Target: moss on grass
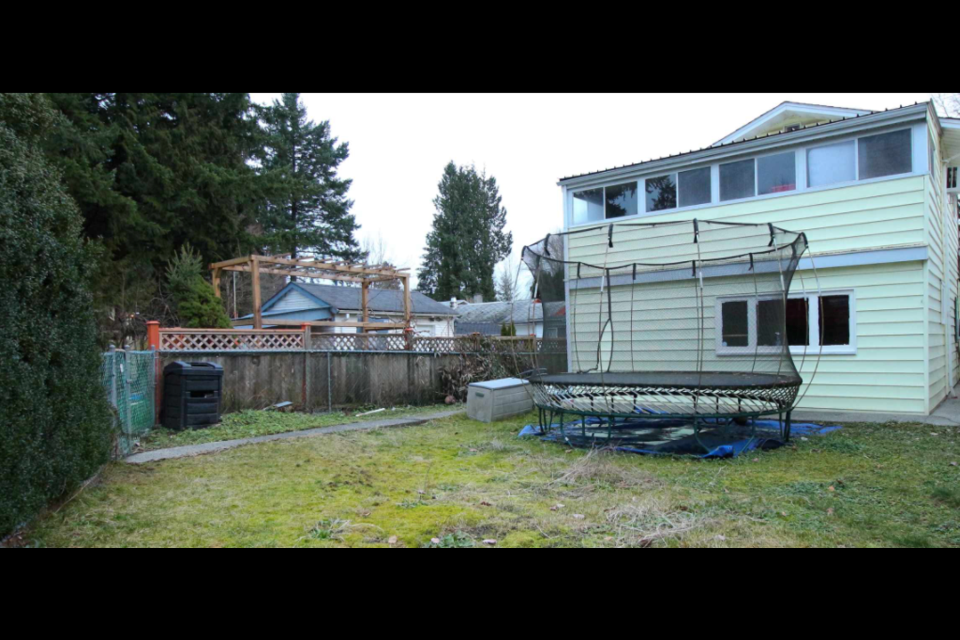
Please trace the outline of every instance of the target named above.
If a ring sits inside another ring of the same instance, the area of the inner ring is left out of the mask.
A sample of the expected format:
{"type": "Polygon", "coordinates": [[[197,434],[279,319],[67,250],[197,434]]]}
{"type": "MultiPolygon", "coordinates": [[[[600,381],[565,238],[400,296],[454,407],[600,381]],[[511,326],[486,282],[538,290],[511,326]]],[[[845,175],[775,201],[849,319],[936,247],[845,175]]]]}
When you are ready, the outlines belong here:
{"type": "MultiPolygon", "coordinates": [[[[484,425],[459,416],[416,427],[339,434],[244,447],[219,454],[139,466],[116,463],[108,469],[101,484],[86,491],[59,512],[40,519],[26,535],[33,545],[64,546],[540,547],[663,546],[960,546],[960,509],[955,501],[960,475],[960,431],[924,425],[846,425],[844,430],[821,437],[812,437],[776,451],[751,453],[734,460],[713,461],[584,451],[515,436],[521,426],[535,419],[531,417],[484,425]]],[[[276,419],[300,426],[301,415],[275,414],[276,419]]]]}

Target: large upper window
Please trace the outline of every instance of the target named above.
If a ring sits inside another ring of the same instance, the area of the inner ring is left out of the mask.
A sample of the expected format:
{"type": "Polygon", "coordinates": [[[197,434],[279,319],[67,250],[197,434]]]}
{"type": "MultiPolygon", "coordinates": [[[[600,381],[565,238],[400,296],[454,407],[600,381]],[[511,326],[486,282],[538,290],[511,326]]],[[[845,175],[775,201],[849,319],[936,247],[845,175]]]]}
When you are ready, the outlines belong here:
{"type": "Polygon", "coordinates": [[[645,182],[646,200],[646,211],[651,212],[675,208],[677,205],[677,199],[676,174],[667,174],[667,175],[651,178],[647,178],[645,182]]]}
{"type": "MultiPolygon", "coordinates": [[[[573,225],[605,220],[716,203],[715,190],[719,193],[719,203],[791,192],[798,190],[853,183],[859,181],[909,173],[913,172],[912,129],[904,129],[849,140],[782,152],[655,176],[642,179],[643,188],[638,181],[580,191],[573,194],[573,225]],[[806,184],[797,184],[804,172],[806,184]],[[719,177],[718,184],[713,184],[714,177],[719,177]],[[798,160],[800,151],[805,154],[798,160]]],[[[927,141],[929,148],[929,171],[935,177],[937,161],[934,140],[927,141]]]]}
{"type": "Polygon", "coordinates": [[[808,186],[814,187],[855,180],[856,176],[856,144],[854,140],[811,149],[807,153],[807,164],[808,186]]]}
{"type": "Polygon", "coordinates": [[[858,139],[859,176],[860,180],[904,173],[909,173],[912,169],[912,157],[911,142],[912,134],[910,130],[903,130],[893,132],[863,137],[858,139]]]}
{"type": "Polygon", "coordinates": [[[758,194],[762,195],[772,193],[796,190],[796,155],[794,151],[757,158],[757,178],[758,194]]]}
{"type": "Polygon", "coordinates": [[[605,188],[605,195],[606,207],[605,218],[612,218],[636,215],[638,213],[637,206],[637,182],[623,184],[605,188]]]}
{"type": "Polygon", "coordinates": [[[597,221],[609,218],[632,216],[638,214],[637,182],[631,182],[622,184],[577,192],[573,193],[573,223],[578,224],[597,221]]]}
{"type": "Polygon", "coordinates": [[[683,207],[709,203],[711,202],[711,170],[709,166],[704,168],[681,172],[679,174],[679,206],[683,207]]]}
{"type": "Polygon", "coordinates": [[[733,355],[776,350],[782,347],[786,337],[787,344],[796,352],[822,348],[824,353],[843,354],[855,353],[854,325],[852,313],[854,295],[850,292],[828,292],[820,295],[792,296],[783,304],[782,299],[774,297],[722,298],[717,301],[719,320],[717,350],[718,355],[733,355]]]}
{"type": "Polygon", "coordinates": [[[646,201],[645,212],[652,212],[676,208],[677,206],[684,207],[711,203],[711,170],[709,166],[699,169],[690,170],[645,179],[646,201]]]}
{"type": "Polygon", "coordinates": [[[575,224],[597,221],[604,219],[604,203],[603,188],[577,192],[573,194],[574,201],[573,220],[575,224]]]}
{"type": "Polygon", "coordinates": [[[721,164],[719,168],[720,178],[720,200],[724,201],[755,196],[755,159],[750,159],[726,164],[721,164]]]}

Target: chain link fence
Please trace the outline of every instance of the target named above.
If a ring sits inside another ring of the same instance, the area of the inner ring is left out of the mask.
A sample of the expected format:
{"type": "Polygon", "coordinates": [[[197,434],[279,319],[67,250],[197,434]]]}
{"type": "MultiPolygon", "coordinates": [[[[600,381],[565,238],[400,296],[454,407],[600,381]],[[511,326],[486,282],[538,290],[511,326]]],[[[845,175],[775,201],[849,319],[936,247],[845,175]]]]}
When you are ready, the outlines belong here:
{"type": "Polygon", "coordinates": [[[156,366],[158,353],[154,351],[132,351],[112,350],[103,354],[101,366],[101,382],[113,409],[116,431],[118,435],[118,454],[122,456],[130,455],[140,438],[151,429],[155,422],[156,366]]]}

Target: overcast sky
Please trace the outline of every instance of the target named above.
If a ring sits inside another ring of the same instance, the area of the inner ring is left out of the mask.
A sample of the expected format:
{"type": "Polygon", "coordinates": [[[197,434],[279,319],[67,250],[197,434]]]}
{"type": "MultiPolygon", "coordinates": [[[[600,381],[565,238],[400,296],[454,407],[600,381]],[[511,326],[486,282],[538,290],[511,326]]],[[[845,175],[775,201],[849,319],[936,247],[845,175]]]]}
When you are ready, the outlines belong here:
{"type": "MultiPolygon", "coordinates": [[[[333,136],[349,143],[350,157],[341,165],[340,174],[353,180],[349,195],[355,202],[353,211],[361,227],[359,239],[382,234],[390,257],[399,267],[410,267],[415,276],[434,211],[432,203],[444,165],[451,160],[460,165],[473,164],[497,179],[507,214],[507,229],[513,233],[514,253],[562,226],[562,204],[558,178],[706,147],[785,100],[876,110],[928,100],[931,94],[796,94],[716,95],[394,95],[302,94],[310,118],[316,121],[330,120],[333,136]]],[[[280,94],[252,94],[255,102],[268,103],[280,94]]]]}

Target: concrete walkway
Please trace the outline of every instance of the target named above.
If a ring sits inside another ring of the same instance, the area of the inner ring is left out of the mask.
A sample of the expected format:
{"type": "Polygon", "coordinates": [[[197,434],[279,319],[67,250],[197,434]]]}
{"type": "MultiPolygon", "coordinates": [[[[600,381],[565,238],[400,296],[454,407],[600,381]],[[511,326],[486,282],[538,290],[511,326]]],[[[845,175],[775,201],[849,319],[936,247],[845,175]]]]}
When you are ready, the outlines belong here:
{"type": "Polygon", "coordinates": [[[168,448],[144,452],[127,457],[124,461],[131,464],[140,464],[212,453],[234,448],[244,445],[296,438],[311,437],[334,433],[362,430],[420,425],[433,420],[444,418],[462,413],[465,411],[460,409],[407,418],[385,419],[342,424],[313,429],[296,431],[248,438],[168,448]]]}
{"type": "Polygon", "coordinates": [[[880,423],[891,421],[896,422],[920,423],[939,426],[960,426],[960,385],[958,385],[948,397],[928,416],[923,416],[912,414],[892,414],[873,412],[851,412],[808,410],[798,410],[793,412],[793,420],[799,422],[814,422],[821,424],[840,422],[857,422],[880,423]]]}

